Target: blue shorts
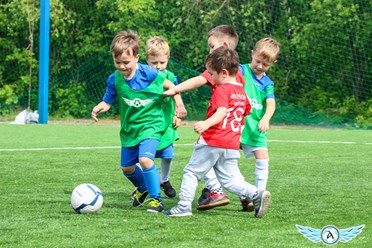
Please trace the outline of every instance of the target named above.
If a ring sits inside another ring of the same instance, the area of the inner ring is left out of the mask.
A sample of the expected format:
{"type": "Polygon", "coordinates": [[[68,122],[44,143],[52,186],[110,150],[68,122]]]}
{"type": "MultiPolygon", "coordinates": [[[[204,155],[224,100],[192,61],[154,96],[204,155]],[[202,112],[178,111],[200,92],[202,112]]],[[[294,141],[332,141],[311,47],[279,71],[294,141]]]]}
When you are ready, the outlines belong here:
{"type": "Polygon", "coordinates": [[[167,147],[161,150],[157,151],[156,150],[156,154],[155,157],[158,158],[173,159],[175,157],[174,148],[173,144],[172,144],[167,147]]]}
{"type": "Polygon", "coordinates": [[[121,163],[120,163],[122,167],[128,167],[134,165],[139,162],[139,158],[142,157],[146,157],[151,159],[154,160],[156,152],[157,147],[159,143],[159,140],[155,139],[145,139],[135,146],[131,147],[122,147],[121,150],[121,163]]]}

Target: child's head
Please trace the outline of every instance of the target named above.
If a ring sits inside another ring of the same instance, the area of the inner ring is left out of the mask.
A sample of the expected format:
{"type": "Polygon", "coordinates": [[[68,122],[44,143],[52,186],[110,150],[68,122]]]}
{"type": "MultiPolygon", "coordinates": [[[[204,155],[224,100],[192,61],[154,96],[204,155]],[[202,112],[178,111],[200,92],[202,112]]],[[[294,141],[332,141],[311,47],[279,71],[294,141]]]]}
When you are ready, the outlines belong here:
{"type": "Polygon", "coordinates": [[[235,77],[238,71],[240,63],[238,55],[236,51],[225,46],[221,46],[208,55],[205,61],[205,65],[207,70],[210,74],[212,79],[216,84],[220,84],[225,83],[232,80],[235,81],[235,77]]]}
{"type": "Polygon", "coordinates": [[[154,68],[158,70],[164,71],[167,67],[168,62],[170,57],[170,50],[169,46],[167,42],[163,37],[157,36],[152,36],[154,37],[149,37],[149,38],[146,43],[146,60],[148,64],[149,65],[154,68]]]}
{"type": "Polygon", "coordinates": [[[252,60],[250,66],[253,72],[257,75],[261,75],[267,71],[268,71],[271,66],[275,63],[279,55],[280,49],[280,44],[275,40],[271,38],[264,38],[260,40],[256,43],[256,44],[252,51],[252,56],[251,54],[252,60]]]}
{"type": "Polygon", "coordinates": [[[233,27],[229,25],[219,25],[212,29],[208,32],[208,46],[211,54],[213,51],[221,46],[226,46],[234,50],[236,49],[239,39],[239,37],[234,27],[233,27]]]}
{"type": "Polygon", "coordinates": [[[139,37],[136,32],[131,30],[129,31],[122,31],[116,34],[111,44],[110,50],[112,54],[114,60],[114,64],[116,68],[126,79],[131,78],[134,74],[136,70],[136,65],[139,59],[139,52],[140,42],[139,37]]]}

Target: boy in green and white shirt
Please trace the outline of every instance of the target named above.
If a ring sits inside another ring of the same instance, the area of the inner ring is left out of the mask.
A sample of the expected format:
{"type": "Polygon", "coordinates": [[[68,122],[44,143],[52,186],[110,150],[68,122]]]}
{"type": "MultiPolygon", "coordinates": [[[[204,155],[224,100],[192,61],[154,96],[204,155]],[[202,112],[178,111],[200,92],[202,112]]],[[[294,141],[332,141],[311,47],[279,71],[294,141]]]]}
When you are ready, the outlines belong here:
{"type": "MultiPolygon", "coordinates": [[[[256,43],[251,55],[251,63],[243,65],[242,71],[244,78],[244,89],[250,100],[252,108],[252,113],[246,117],[245,126],[241,138],[241,147],[246,158],[255,157],[256,161],[255,166],[255,176],[256,180],[255,185],[260,192],[266,190],[269,171],[269,158],[267,140],[268,131],[270,126],[270,120],[274,113],[276,104],[274,92],[274,83],[266,73],[269,69],[276,61],[279,55],[280,50],[280,46],[278,42],[271,38],[263,38],[256,43]]],[[[241,200],[243,211],[253,211],[253,205],[249,199],[242,197],[241,200]]]]}

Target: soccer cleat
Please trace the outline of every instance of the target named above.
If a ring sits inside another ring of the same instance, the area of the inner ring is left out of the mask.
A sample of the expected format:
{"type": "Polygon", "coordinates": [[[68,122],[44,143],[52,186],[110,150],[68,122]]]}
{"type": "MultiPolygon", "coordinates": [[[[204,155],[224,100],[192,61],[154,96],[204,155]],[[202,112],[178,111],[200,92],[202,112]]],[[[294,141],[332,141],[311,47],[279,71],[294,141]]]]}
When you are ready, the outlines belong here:
{"type": "Polygon", "coordinates": [[[254,205],[252,201],[248,198],[244,198],[246,197],[242,198],[241,197],[240,201],[242,205],[242,211],[251,212],[255,211],[254,210],[254,205]]]}
{"type": "Polygon", "coordinates": [[[134,200],[136,195],[137,187],[135,187],[131,194],[131,196],[132,202],[134,200]]]}
{"type": "Polygon", "coordinates": [[[167,181],[160,184],[161,191],[162,189],[164,193],[167,197],[172,198],[176,196],[176,191],[172,186],[169,181],[167,181]]]}
{"type": "Polygon", "coordinates": [[[268,191],[260,191],[257,197],[254,199],[253,200],[255,212],[255,217],[260,218],[268,211],[270,204],[271,197],[271,193],[268,191]]]}
{"type": "MultiPolygon", "coordinates": [[[[146,189],[145,191],[141,193],[137,188],[134,193],[135,194],[133,199],[132,206],[134,207],[141,206],[144,202],[148,194],[148,192],[146,189]]],[[[132,194],[133,196],[133,193],[132,194]]]]}
{"type": "Polygon", "coordinates": [[[164,208],[164,206],[162,202],[155,198],[152,198],[151,200],[150,198],[148,204],[149,206],[147,210],[147,212],[154,213],[162,212],[164,208]]]}
{"type": "Polygon", "coordinates": [[[196,207],[198,211],[199,210],[206,210],[211,209],[217,207],[226,205],[230,203],[230,201],[226,193],[219,193],[211,192],[208,197],[203,203],[196,207]]]}
{"type": "Polygon", "coordinates": [[[208,188],[204,188],[202,191],[201,195],[198,200],[198,205],[205,205],[210,194],[211,193],[209,189],[208,188]]]}
{"type": "Polygon", "coordinates": [[[172,217],[180,217],[191,216],[192,214],[191,206],[189,207],[181,205],[177,205],[169,210],[164,211],[164,215],[165,214],[172,217]]]}

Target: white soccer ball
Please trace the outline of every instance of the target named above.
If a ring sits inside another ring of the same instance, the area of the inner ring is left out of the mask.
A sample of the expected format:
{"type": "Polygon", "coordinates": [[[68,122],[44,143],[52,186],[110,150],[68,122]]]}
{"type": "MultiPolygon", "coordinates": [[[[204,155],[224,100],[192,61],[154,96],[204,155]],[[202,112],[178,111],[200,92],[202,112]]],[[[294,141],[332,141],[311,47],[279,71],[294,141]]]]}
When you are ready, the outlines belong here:
{"type": "Polygon", "coordinates": [[[88,183],[84,183],[75,187],[71,195],[71,205],[74,210],[78,213],[94,213],[98,211],[101,207],[103,203],[103,196],[101,190],[96,186],[92,184],[88,183]]]}

